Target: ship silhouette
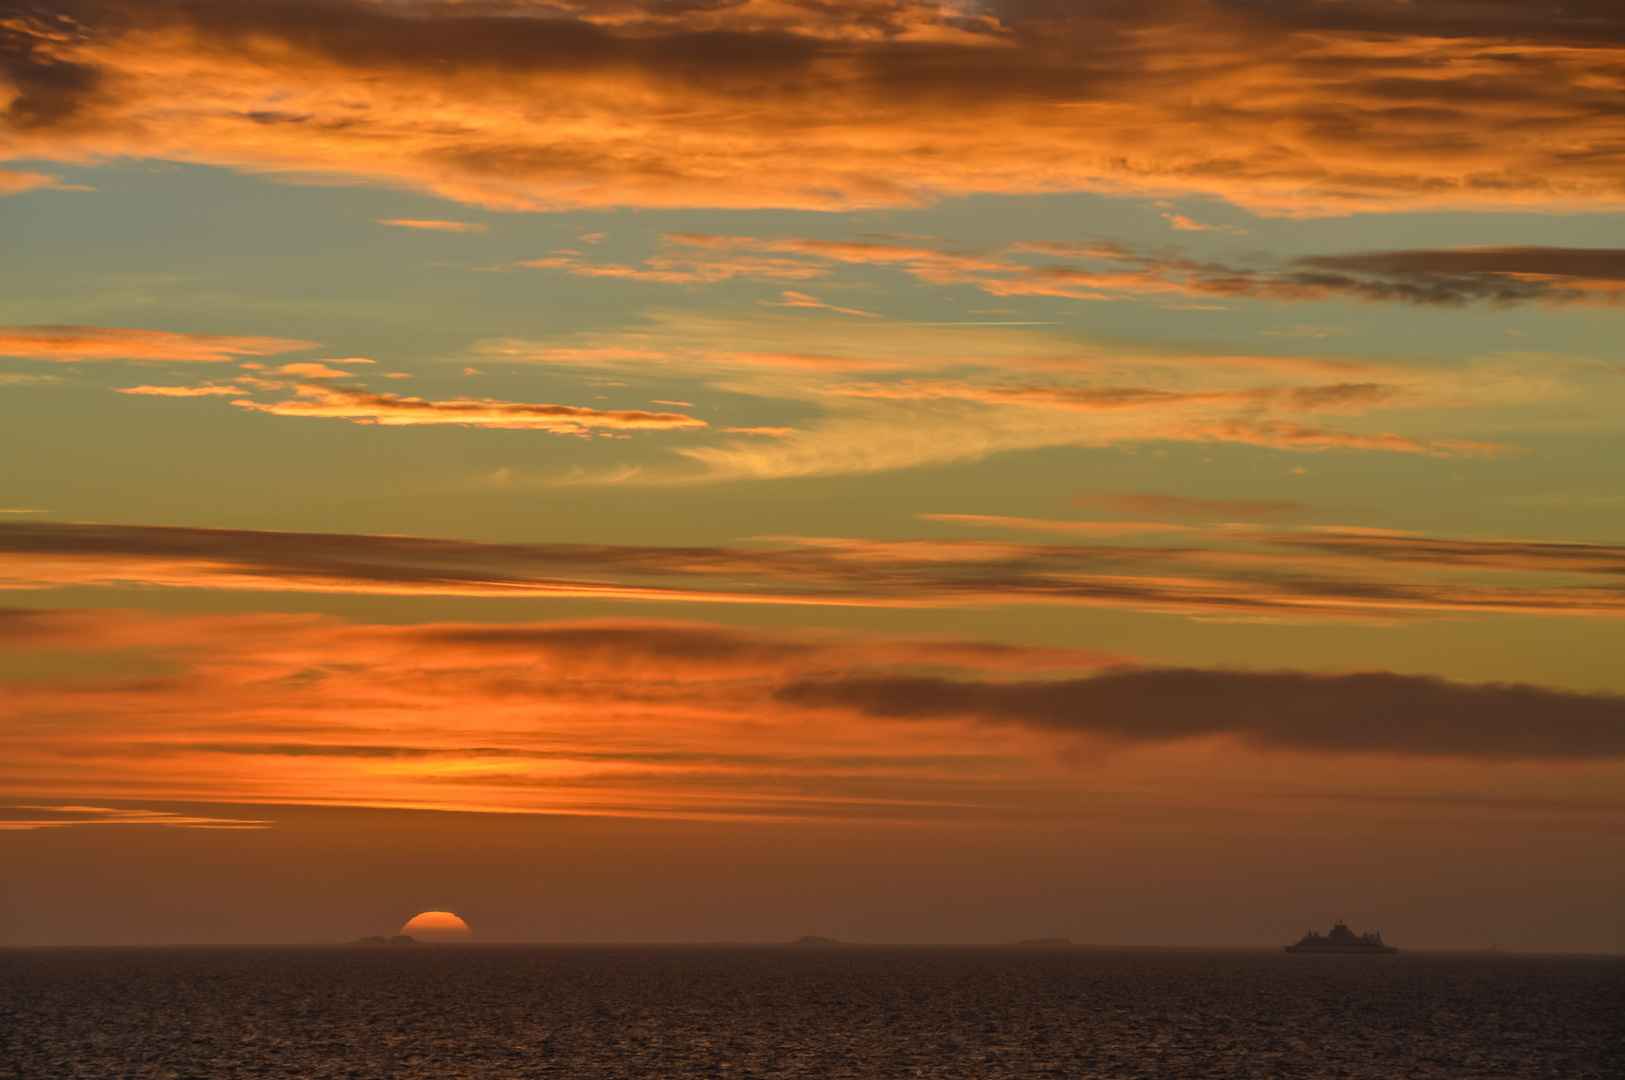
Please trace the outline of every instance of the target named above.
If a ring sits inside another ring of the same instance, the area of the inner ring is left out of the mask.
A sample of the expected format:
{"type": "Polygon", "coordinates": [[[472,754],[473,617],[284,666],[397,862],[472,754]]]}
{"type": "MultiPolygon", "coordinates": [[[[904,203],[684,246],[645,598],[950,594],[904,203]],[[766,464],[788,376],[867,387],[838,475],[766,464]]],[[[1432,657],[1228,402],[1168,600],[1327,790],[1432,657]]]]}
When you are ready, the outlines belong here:
{"type": "Polygon", "coordinates": [[[1372,932],[1357,936],[1339,919],[1326,937],[1310,930],[1297,944],[1283,947],[1290,953],[1343,953],[1366,954],[1390,954],[1399,952],[1398,947],[1387,946],[1382,941],[1380,933],[1372,932]]]}

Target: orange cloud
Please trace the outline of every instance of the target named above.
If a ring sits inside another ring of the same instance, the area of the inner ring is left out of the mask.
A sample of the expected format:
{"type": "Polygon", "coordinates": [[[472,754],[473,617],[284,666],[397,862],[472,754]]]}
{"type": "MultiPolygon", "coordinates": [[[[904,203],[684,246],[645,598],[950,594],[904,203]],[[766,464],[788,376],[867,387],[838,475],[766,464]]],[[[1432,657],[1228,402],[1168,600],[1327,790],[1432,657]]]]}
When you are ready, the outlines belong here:
{"type": "Polygon", "coordinates": [[[810,295],[791,291],[783,291],[781,295],[781,300],[777,302],[762,301],[767,306],[818,308],[833,311],[838,313],[868,317],[882,317],[877,313],[825,303],[810,295]]]}
{"type": "MultiPolygon", "coordinates": [[[[707,426],[705,422],[683,414],[625,410],[597,410],[585,407],[464,398],[442,401],[315,384],[297,386],[298,399],[269,403],[242,399],[232,404],[271,415],[346,419],[354,422],[390,426],[437,424],[458,424],[478,427],[544,430],[562,434],[578,434],[594,429],[641,430],[695,429],[707,426]]],[[[322,377],[341,376],[345,372],[326,372],[322,377]]]]}
{"type": "Polygon", "coordinates": [[[134,395],[181,397],[220,396],[239,396],[245,392],[242,388],[233,386],[213,385],[205,385],[192,387],[141,385],[136,387],[115,388],[115,392],[134,395]]]}
{"type": "Polygon", "coordinates": [[[196,335],[152,330],[73,326],[0,326],[0,355],[61,362],[124,360],[139,362],[226,362],[242,356],[267,355],[316,347],[315,343],[261,336],[196,335]]]}
{"type": "Polygon", "coordinates": [[[485,224],[429,219],[381,219],[376,223],[424,230],[454,232],[484,232],[487,228],[485,224]]]}
{"type": "Polygon", "coordinates": [[[612,263],[589,263],[572,254],[561,254],[551,257],[519,262],[515,265],[532,268],[561,269],[578,276],[614,278],[675,284],[709,284],[741,277],[753,280],[799,280],[823,276],[829,272],[823,266],[796,260],[740,256],[728,257],[708,256],[697,258],[658,254],[645,261],[644,268],[612,263]]]}
{"type": "Polygon", "coordinates": [[[0,806],[0,831],[15,831],[93,825],[154,825],[178,828],[225,829],[257,829],[270,827],[272,822],[264,820],[191,816],[168,811],[144,809],[62,805],[38,806],[0,806]]]}
{"type": "Polygon", "coordinates": [[[903,380],[885,383],[856,384],[834,387],[832,392],[851,396],[925,400],[947,398],[998,403],[1011,403],[1089,412],[1112,412],[1191,405],[1274,406],[1292,412],[1341,412],[1359,414],[1371,406],[1389,403],[1404,393],[1400,387],[1375,384],[1340,384],[1304,387],[1270,387],[1182,392],[1150,387],[1116,386],[994,385],[943,381],[903,380]]]}
{"type": "Polygon", "coordinates": [[[1421,439],[1389,432],[1363,433],[1328,426],[1308,425],[1286,421],[1244,421],[1228,420],[1170,430],[1167,437],[1186,440],[1237,443],[1280,449],[1316,451],[1327,450],[1369,450],[1418,454],[1433,457],[1492,457],[1519,449],[1511,445],[1449,439],[1421,439]]]}
{"type": "MultiPolygon", "coordinates": [[[[941,283],[972,281],[977,272],[1000,272],[1017,268],[1001,259],[923,245],[778,237],[769,239],[689,233],[675,233],[664,236],[665,246],[645,261],[642,268],[618,264],[590,264],[577,257],[555,257],[520,262],[518,266],[559,269],[581,276],[613,277],[681,284],[711,283],[738,277],[758,281],[802,280],[829,275],[835,263],[900,266],[921,279],[941,283]],[[752,252],[792,255],[800,258],[779,258],[739,253],[752,252]]],[[[832,307],[802,293],[783,292],[784,301],[774,306],[824,307],[850,314],[874,315],[870,312],[832,307]]]]}
{"type": "Polygon", "coordinates": [[[189,161],[311,181],[360,178],[502,210],[627,205],[839,209],[914,205],[971,192],[1194,193],[1224,198],[1260,213],[1307,215],[1383,208],[1617,208],[1622,200],[1613,154],[1623,131],[1617,108],[1622,50],[1615,14],[1491,0],[1470,9],[1438,0],[1404,4],[1216,4],[1184,0],[1084,8],[996,0],[970,15],[955,5],[900,3],[548,6],[512,1],[478,5],[320,0],[299,4],[105,0],[69,15],[34,11],[9,21],[14,67],[5,139],[11,155],[87,162],[125,155],[189,161]]]}
{"type": "Polygon", "coordinates": [[[1165,213],[1160,216],[1166,219],[1175,230],[1186,231],[1232,231],[1221,227],[1201,224],[1183,215],[1165,213]]]}
{"type": "Polygon", "coordinates": [[[0,168],[0,197],[18,194],[33,190],[63,190],[86,191],[95,189],[84,186],[62,184],[60,176],[0,168]]]}
{"type": "MultiPolygon", "coordinates": [[[[282,365],[275,369],[272,373],[292,376],[299,379],[322,380],[335,378],[350,377],[353,373],[328,367],[322,362],[307,362],[282,365]]],[[[374,361],[355,358],[334,362],[370,364],[374,361]]]]}

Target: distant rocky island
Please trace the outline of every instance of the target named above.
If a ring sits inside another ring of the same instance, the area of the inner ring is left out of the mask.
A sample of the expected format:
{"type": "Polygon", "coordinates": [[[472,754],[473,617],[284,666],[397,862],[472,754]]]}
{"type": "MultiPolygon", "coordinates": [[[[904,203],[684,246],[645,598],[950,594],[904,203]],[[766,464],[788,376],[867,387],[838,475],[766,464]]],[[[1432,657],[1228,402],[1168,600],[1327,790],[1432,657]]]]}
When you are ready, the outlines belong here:
{"type": "Polygon", "coordinates": [[[800,946],[835,946],[844,944],[832,938],[813,935],[806,935],[788,944],[800,946]]]}
{"type": "Polygon", "coordinates": [[[1039,938],[1022,940],[1016,944],[1021,947],[1044,948],[1071,947],[1075,945],[1069,938],[1061,937],[1052,937],[1048,938],[1039,938]]]}
{"type": "Polygon", "coordinates": [[[409,935],[396,935],[389,937],[380,935],[364,937],[359,940],[357,944],[373,946],[388,946],[417,945],[422,944],[409,935]]]}

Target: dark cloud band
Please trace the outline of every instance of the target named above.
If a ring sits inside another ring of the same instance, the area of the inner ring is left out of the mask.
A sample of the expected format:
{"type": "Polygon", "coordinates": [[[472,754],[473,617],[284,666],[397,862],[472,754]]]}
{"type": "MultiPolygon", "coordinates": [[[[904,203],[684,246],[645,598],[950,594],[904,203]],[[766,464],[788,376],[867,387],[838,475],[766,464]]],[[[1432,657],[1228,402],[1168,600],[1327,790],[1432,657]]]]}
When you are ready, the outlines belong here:
{"type": "Polygon", "coordinates": [[[1117,607],[1182,614],[1232,614],[1300,618],[1391,618],[1467,612],[1625,616],[1618,580],[1625,571],[1625,549],[1618,545],[1505,540],[1442,539],[1331,529],[1293,532],[1181,533],[1182,546],[941,541],[785,540],[780,547],[673,547],[571,544],[507,544],[433,538],[44,522],[0,522],[0,583],[27,588],[84,585],[302,592],[340,592],[876,606],[976,606],[1038,603],[1117,607]]]}
{"type": "Polygon", "coordinates": [[[1230,734],[1261,746],[1325,752],[1363,752],[1496,759],[1605,759],[1625,757],[1625,696],[1571,693],[1518,684],[1463,685],[1431,677],[1372,672],[1325,676],[1294,672],[1254,672],[1184,669],[1148,669],[1111,672],[1084,679],[1049,682],[963,682],[937,678],[880,677],[794,681],[777,689],[776,700],[798,706],[850,708],[870,716],[904,720],[959,718],[1143,742],[1230,734]]]}

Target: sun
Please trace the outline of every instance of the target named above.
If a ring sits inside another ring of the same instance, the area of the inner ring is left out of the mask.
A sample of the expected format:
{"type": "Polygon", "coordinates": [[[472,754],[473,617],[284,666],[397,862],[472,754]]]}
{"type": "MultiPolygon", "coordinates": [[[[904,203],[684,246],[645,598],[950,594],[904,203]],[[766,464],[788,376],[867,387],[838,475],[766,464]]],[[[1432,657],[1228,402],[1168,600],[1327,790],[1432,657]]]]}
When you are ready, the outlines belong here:
{"type": "Polygon", "coordinates": [[[467,923],[455,914],[445,911],[426,911],[415,916],[402,927],[399,933],[410,936],[419,941],[432,942],[465,942],[471,940],[472,932],[467,923]]]}

